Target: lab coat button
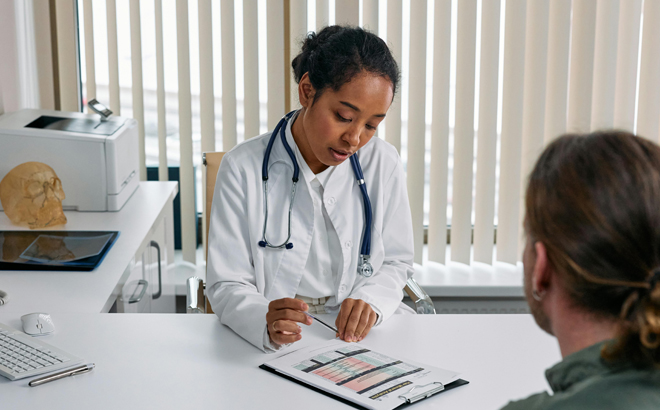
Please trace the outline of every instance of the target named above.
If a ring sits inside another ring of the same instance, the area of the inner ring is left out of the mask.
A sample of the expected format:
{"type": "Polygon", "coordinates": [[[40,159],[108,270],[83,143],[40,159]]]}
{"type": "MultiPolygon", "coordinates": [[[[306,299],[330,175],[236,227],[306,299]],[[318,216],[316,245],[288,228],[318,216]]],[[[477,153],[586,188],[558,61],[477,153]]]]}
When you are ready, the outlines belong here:
{"type": "Polygon", "coordinates": [[[346,285],[341,285],[339,289],[342,293],[343,292],[346,290],[346,285]]]}
{"type": "Polygon", "coordinates": [[[351,242],[350,240],[346,242],[345,245],[347,248],[351,248],[352,246],[352,240],[351,242]]]}
{"type": "Polygon", "coordinates": [[[333,197],[331,197],[327,199],[326,203],[329,205],[334,205],[336,201],[337,200],[333,197]]]}

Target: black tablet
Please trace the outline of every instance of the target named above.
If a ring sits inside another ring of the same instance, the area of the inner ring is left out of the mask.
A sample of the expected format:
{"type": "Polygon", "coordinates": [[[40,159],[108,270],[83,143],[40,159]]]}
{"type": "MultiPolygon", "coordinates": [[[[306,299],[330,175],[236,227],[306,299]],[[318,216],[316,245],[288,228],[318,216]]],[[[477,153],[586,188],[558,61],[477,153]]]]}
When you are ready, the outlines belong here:
{"type": "Polygon", "coordinates": [[[101,263],[119,235],[119,231],[0,231],[0,270],[39,270],[62,271],[92,271],[101,263]]]}

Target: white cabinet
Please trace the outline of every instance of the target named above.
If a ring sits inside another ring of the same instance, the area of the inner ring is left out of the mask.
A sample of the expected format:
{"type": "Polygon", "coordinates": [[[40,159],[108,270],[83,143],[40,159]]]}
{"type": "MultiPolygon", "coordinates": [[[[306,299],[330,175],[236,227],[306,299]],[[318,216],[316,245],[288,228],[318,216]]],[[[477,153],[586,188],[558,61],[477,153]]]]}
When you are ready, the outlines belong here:
{"type": "Polygon", "coordinates": [[[164,274],[169,261],[173,260],[173,255],[169,255],[174,246],[169,246],[172,238],[168,233],[172,228],[170,214],[166,212],[157,219],[132,260],[126,269],[127,278],[121,292],[117,298],[117,313],[175,313],[175,295],[170,292],[163,292],[163,284],[164,274]]]}

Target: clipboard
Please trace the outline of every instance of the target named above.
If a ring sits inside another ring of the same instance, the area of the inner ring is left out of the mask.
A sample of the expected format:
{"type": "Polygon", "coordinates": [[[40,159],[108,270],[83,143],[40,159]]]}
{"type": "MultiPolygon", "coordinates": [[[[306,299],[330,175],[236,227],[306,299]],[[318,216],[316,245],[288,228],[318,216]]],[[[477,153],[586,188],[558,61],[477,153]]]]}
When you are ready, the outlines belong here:
{"type": "MultiPolygon", "coordinates": [[[[445,385],[441,383],[432,383],[433,386],[423,385],[425,386],[415,386],[406,392],[400,395],[405,402],[395,408],[400,409],[405,408],[424,399],[436,394],[469,384],[469,381],[462,379],[458,379],[445,385]]],[[[343,403],[353,408],[367,410],[367,408],[359,404],[321,389],[280,372],[272,368],[265,364],[261,364],[259,368],[288,380],[343,403]]]]}

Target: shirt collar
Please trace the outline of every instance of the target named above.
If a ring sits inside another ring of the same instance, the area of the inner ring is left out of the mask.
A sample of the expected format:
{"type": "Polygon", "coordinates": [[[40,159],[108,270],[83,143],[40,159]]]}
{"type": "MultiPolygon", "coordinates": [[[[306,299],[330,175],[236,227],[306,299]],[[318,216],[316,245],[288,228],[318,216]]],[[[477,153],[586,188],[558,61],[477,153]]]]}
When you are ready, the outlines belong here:
{"type": "Polygon", "coordinates": [[[601,357],[601,351],[604,345],[612,341],[604,341],[591,346],[574,353],[564,358],[561,362],[546,370],[546,378],[552,389],[555,393],[567,390],[573,385],[589,378],[611,372],[622,365],[614,363],[608,362],[601,357]]]}

